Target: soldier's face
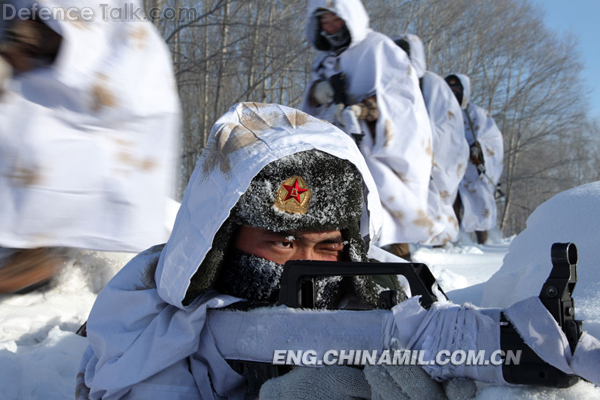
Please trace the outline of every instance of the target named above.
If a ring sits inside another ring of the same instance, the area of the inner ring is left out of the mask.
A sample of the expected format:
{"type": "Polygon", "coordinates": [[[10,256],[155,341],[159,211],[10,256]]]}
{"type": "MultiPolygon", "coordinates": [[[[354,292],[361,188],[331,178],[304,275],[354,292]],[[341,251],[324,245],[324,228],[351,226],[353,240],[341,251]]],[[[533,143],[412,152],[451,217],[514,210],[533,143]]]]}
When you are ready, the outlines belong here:
{"type": "Polygon", "coordinates": [[[325,32],[330,35],[337,33],[344,25],[344,20],[339,17],[335,14],[331,12],[327,12],[320,16],[321,29],[325,32]]]}
{"type": "Polygon", "coordinates": [[[462,97],[463,93],[462,87],[457,85],[452,85],[454,86],[450,86],[456,97],[462,97]]]}
{"type": "Polygon", "coordinates": [[[456,78],[452,77],[447,81],[449,85],[449,86],[453,92],[460,104],[462,102],[463,94],[463,87],[459,80],[456,78]]]}
{"type": "Polygon", "coordinates": [[[273,232],[268,230],[246,226],[241,226],[234,246],[239,250],[281,264],[291,260],[340,261],[344,245],[341,231],[327,231],[317,232],[303,231],[273,232]]]}

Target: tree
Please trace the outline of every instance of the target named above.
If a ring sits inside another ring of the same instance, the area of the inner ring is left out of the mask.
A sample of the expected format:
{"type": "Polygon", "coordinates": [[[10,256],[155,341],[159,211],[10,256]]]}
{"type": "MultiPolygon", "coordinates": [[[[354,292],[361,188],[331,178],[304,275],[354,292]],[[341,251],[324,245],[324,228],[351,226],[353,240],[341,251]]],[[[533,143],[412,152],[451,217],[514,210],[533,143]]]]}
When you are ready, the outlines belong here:
{"type": "MultiPolygon", "coordinates": [[[[444,76],[449,73],[464,73],[472,79],[472,102],[489,110],[503,133],[505,148],[505,170],[501,180],[506,197],[499,205],[499,223],[505,234],[515,234],[524,228],[526,219],[532,210],[555,193],[597,178],[598,162],[593,152],[598,148],[598,123],[587,118],[587,99],[580,80],[581,65],[576,40],[571,37],[560,37],[545,27],[540,5],[529,0],[363,0],[370,15],[373,28],[392,37],[409,32],[420,36],[425,46],[429,70],[444,76]]],[[[171,49],[184,114],[181,176],[184,187],[205,145],[210,128],[229,106],[241,101],[274,102],[297,107],[304,93],[314,52],[304,38],[307,1],[292,2],[279,0],[146,0],[146,6],[197,11],[183,19],[161,19],[155,22],[171,49]]]]}

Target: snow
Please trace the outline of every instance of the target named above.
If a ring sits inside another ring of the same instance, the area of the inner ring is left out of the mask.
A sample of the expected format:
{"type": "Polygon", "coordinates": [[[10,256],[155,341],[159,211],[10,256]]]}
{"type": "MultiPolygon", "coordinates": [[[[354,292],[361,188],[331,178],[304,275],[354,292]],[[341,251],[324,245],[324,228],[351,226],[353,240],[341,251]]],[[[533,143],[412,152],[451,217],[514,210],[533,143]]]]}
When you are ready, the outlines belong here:
{"type": "MultiPolygon", "coordinates": [[[[464,234],[458,245],[435,249],[425,247],[413,248],[413,261],[427,263],[452,301],[460,303],[468,301],[476,305],[506,306],[531,295],[537,295],[550,270],[550,245],[557,241],[568,241],[576,243],[579,249],[578,282],[575,292],[577,318],[586,320],[584,329],[600,338],[600,269],[595,261],[600,259],[600,246],[596,245],[596,228],[600,222],[600,182],[580,187],[558,195],[542,205],[531,215],[526,230],[514,239],[500,239],[498,234],[490,234],[492,244],[476,245],[464,234]]],[[[75,378],[81,357],[87,345],[87,340],[74,334],[86,318],[100,289],[133,255],[84,251],[73,251],[68,265],[53,285],[42,291],[20,296],[0,296],[0,400],[57,399],[74,399],[75,378]]],[[[585,381],[567,389],[555,389],[528,387],[505,387],[494,385],[478,384],[477,400],[520,399],[537,400],[588,399],[600,398],[600,389],[585,381]]]]}
{"type": "Polygon", "coordinates": [[[485,285],[482,306],[505,307],[532,295],[538,295],[551,269],[550,249],[553,242],[571,242],[577,245],[579,256],[577,272],[578,282],[574,291],[577,319],[585,319],[585,329],[596,337],[600,337],[600,272],[598,266],[600,258],[600,246],[598,246],[598,227],[600,223],[600,181],[578,187],[569,191],[559,194],[536,209],[528,219],[527,227],[511,244],[503,266],[485,285]]]}
{"type": "Polygon", "coordinates": [[[52,286],[44,290],[21,296],[0,296],[0,400],[59,399],[74,399],[74,384],[80,359],[87,345],[87,340],[74,334],[86,319],[99,291],[108,281],[135,254],[119,253],[103,253],[87,251],[73,251],[70,261],[52,286]]]}

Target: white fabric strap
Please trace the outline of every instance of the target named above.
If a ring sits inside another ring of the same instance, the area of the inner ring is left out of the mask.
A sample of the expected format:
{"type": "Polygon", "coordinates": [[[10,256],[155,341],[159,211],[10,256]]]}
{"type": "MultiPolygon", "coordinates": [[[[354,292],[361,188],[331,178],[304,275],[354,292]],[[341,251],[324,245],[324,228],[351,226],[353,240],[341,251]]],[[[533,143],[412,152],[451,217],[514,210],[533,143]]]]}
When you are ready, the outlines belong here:
{"type": "Polygon", "coordinates": [[[539,356],[545,361],[564,372],[568,374],[575,374],[597,385],[600,384],[600,341],[587,333],[583,333],[576,347],[574,355],[573,356],[566,337],[552,316],[537,297],[532,297],[516,303],[504,311],[507,318],[514,326],[525,342],[539,356]]]}
{"type": "MultiPolygon", "coordinates": [[[[417,350],[424,350],[426,353],[425,360],[435,360],[436,355],[443,350],[451,353],[458,350],[467,351],[471,350],[478,351],[483,350],[488,357],[495,351],[500,349],[499,309],[480,309],[469,304],[459,306],[449,302],[435,302],[428,311],[421,308],[415,296],[393,308],[396,330],[392,335],[397,338],[399,347],[417,350]]],[[[433,364],[423,368],[436,380],[448,380],[454,377],[464,377],[485,382],[504,383],[501,366],[487,365],[454,365],[450,363],[444,365],[433,364]]]]}

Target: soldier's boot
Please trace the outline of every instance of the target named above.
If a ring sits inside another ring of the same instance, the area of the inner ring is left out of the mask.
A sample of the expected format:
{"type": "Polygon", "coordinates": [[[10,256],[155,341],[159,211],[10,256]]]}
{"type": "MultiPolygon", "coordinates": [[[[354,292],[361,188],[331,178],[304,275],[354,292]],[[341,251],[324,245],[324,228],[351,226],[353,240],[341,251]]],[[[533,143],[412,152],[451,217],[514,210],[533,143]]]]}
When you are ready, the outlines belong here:
{"type": "Polygon", "coordinates": [[[488,236],[488,231],[475,231],[477,239],[478,244],[484,244],[487,242],[488,236]]]}
{"type": "Polygon", "coordinates": [[[393,244],[389,245],[389,252],[410,262],[411,260],[410,246],[409,243],[396,243],[398,244],[393,244]]]}
{"type": "Polygon", "coordinates": [[[22,249],[14,252],[0,261],[0,294],[24,294],[38,289],[48,284],[59,272],[61,268],[65,263],[67,258],[64,250],[56,248],[37,248],[33,249],[22,249]]]}

